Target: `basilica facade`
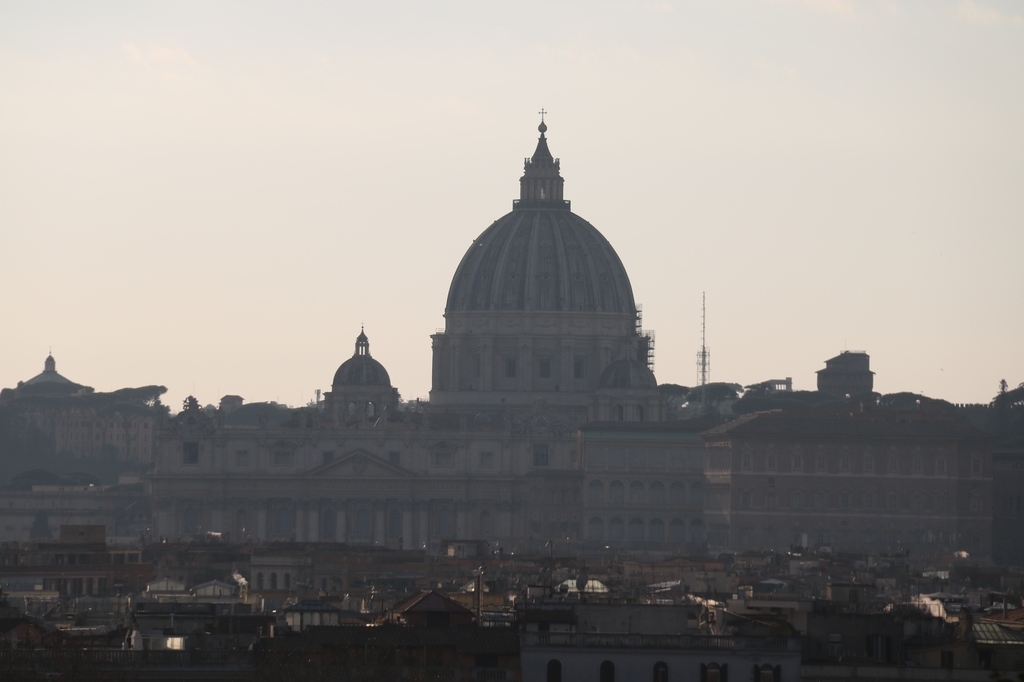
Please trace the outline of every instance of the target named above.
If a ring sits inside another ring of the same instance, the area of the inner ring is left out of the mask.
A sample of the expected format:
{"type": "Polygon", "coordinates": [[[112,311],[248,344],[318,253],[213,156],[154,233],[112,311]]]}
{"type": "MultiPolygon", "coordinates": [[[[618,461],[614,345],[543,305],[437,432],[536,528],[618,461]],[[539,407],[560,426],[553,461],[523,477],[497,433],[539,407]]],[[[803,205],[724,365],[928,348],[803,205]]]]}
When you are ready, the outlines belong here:
{"type": "Polygon", "coordinates": [[[333,541],[436,550],[445,539],[483,539],[514,549],[552,540],[581,542],[586,539],[580,425],[610,420],[638,423],[661,422],[664,410],[650,362],[650,337],[641,330],[630,281],[616,251],[596,228],[573,212],[564,195],[559,161],[550,153],[543,121],[535,152],[526,162],[513,210],[489,226],[471,245],[453,277],[445,309],[446,328],[433,336],[432,388],[428,407],[403,410],[386,368],[370,354],[370,339],[361,331],[352,356],[339,367],[319,410],[298,410],[283,424],[266,417],[254,425],[234,425],[229,416],[188,406],[162,430],[148,487],[153,499],[157,534],[175,538],[212,530],[260,540],[333,541]]]}

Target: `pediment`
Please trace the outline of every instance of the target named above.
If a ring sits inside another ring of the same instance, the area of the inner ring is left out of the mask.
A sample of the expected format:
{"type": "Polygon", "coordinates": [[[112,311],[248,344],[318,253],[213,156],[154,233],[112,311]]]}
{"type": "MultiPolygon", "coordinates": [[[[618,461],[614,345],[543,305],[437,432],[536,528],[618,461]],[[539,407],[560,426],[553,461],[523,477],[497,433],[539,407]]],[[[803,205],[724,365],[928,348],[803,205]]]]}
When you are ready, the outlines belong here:
{"type": "Polygon", "coordinates": [[[408,477],[412,475],[410,471],[395,465],[365,450],[358,449],[345,454],[336,460],[329,462],[311,470],[307,475],[325,478],[381,478],[408,477]]]}

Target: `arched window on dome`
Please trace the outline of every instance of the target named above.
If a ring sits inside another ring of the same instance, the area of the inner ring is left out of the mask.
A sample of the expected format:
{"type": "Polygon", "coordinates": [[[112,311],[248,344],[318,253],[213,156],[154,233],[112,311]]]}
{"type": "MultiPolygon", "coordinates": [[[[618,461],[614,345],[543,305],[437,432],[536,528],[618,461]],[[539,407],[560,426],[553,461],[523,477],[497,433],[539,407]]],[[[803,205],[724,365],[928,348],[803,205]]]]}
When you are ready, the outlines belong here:
{"type": "Polygon", "coordinates": [[[635,414],[635,421],[644,422],[644,410],[642,406],[637,405],[634,410],[635,414]]]}
{"type": "Polygon", "coordinates": [[[622,405],[615,405],[613,409],[613,417],[615,421],[624,421],[624,409],[622,405]]]}
{"type": "Polygon", "coordinates": [[[374,418],[376,415],[376,407],[374,402],[368,401],[366,405],[366,416],[369,418],[374,418]]]}

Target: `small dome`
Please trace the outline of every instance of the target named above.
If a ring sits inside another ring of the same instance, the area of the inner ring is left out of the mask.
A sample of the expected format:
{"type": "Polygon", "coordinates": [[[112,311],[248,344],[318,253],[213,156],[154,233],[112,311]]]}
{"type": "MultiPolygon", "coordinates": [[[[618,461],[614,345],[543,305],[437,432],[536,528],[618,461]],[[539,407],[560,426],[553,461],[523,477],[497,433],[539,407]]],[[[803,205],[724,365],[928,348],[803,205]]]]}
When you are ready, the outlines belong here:
{"type": "Polygon", "coordinates": [[[632,359],[624,359],[612,363],[603,371],[599,379],[598,387],[606,389],[657,389],[657,381],[653,372],[642,362],[632,359]]]}
{"type": "Polygon", "coordinates": [[[332,391],[344,386],[380,386],[390,388],[391,384],[389,374],[382,364],[370,356],[368,339],[362,330],[357,338],[354,355],[340,366],[334,377],[332,391]]]}

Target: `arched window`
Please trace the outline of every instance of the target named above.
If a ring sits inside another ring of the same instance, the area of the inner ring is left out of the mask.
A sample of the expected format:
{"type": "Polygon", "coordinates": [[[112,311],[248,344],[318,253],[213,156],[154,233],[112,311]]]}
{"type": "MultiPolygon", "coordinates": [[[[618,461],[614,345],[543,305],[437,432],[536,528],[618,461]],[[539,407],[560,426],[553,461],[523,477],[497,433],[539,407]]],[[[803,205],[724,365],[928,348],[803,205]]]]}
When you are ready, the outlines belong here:
{"type": "Polygon", "coordinates": [[[493,515],[488,511],[485,510],[480,513],[480,532],[483,537],[486,538],[493,536],[494,532],[493,515]]]}
{"type": "Polygon", "coordinates": [[[624,484],[620,481],[612,481],[609,486],[609,502],[613,504],[620,504],[624,502],[624,484]]]}
{"type": "Polygon", "coordinates": [[[333,508],[328,508],[323,510],[321,515],[320,540],[336,540],[336,528],[337,514],[333,508]]]}
{"type": "Polygon", "coordinates": [[[283,574],[283,583],[284,589],[291,589],[291,578],[290,573],[287,572],[283,574]]]}
{"type": "Polygon", "coordinates": [[[633,542],[641,542],[644,540],[645,532],[643,519],[638,518],[633,518],[629,524],[629,540],[633,542]]]}
{"type": "Polygon", "coordinates": [[[562,682],[562,664],[556,659],[552,659],[547,663],[546,676],[546,682],[562,682]]]}
{"type": "Polygon", "coordinates": [[[659,543],[664,542],[665,536],[665,530],[664,521],[658,517],[649,521],[648,538],[651,542],[657,542],[659,543]]]}
{"type": "Polygon", "coordinates": [[[285,507],[278,510],[276,518],[276,534],[281,537],[289,537],[292,533],[292,512],[290,508],[285,507]]]}
{"type": "Polygon", "coordinates": [[[264,576],[262,572],[256,574],[256,590],[260,590],[264,589],[264,576]]]}
{"type": "Polygon", "coordinates": [[[588,501],[593,504],[601,504],[604,500],[604,486],[602,481],[594,480],[588,485],[588,501]]]}
{"type": "Polygon", "coordinates": [[[369,509],[365,508],[360,508],[356,513],[356,536],[362,538],[369,538],[371,534],[371,517],[369,509]]]}
{"type": "Polygon", "coordinates": [[[594,517],[590,519],[588,526],[588,539],[592,541],[602,542],[604,539],[604,524],[602,518],[594,517]]]}
{"type": "Polygon", "coordinates": [[[650,502],[653,504],[665,504],[665,491],[664,484],[660,481],[653,481],[650,486],[650,502]]]}
{"type": "Polygon", "coordinates": [[[670,498],[671,504],[679,506],[684,505],[686,501],[686,485],[682,482],[676,481],[671,484],[670,489],[670,498]]]}
{"type": "Polygon", "coordinates": [[[660,661],[654,664],[652,678],[653,682],[668,682],[668,668],[667,663],[660,661]]]}
{"type": "Polygon", "coordinates": [[[644,410],[642,406],[637,405],[634,410],[635,418],[634,416],[635,421],[644,422],[644,410]]]}
{"type": "Polygon", "coordinates": [[[685,521],[676,517],[669,523],[669,541],[673,543],[681,544],[685,542],[685,538],[686,534],[685,529],[685,521]]]}
{"type": "Polygon", "coordinates": [[[702,483],[698,481],[692,483],[690,487],[690,504],[695,507],[699,508],[703,508],[704,502],[702,483]]]}
{"type": "Polygon", "coordinates": [[[442,509],[438,515],[438,533],[442,539],[452,539],[454,534],[452,519],[452,512],[448,509],[442,509]]]}
{"type": "Polygon", "coordinates": [[[187,507],[184,513],[184,533],[190,535],[198,533],[199,529],[198,514],[198,510],[194,507],[187,507]]]}
{"type": "Polygon", "coordinates": [[[624,410],[622,405],[615,405],[614,408],[614,421],[624,421],[624,410]]]}
{"type": "Polygon", "coordinates": [[[699,519],[696,519],[691,522],[690,533],[691,541],[694,543],[700,543],[704,542],[704,525],[703,521],[699,519]]]}
{"type": "Polygon", "coordinates": [[[634,481],[630,483],[629,496],[629,502],[632,504],[642,504],[644,500],[644,495],[645,489],[643,483],[639,481],[634,481]]]}
{"type": "Polygon", "coordinates": [[[600,682],[615,682],[615,666],[613,662],[606,660],[600,664],[600,673],[599,678],[600,682]]]}
{"type": "Polygon", "coordinates": [[[270,589],[276,590],[278,586],[278,578],[276,572],[272,572],[270,575],[270,589]]]}
{"type": "Polygon", "coordinates": [[[621,518],[615,518],[610,519],[608,526],[608,540],[614,542],[621,542],[624,538],[624,524],[621,518]]]}

